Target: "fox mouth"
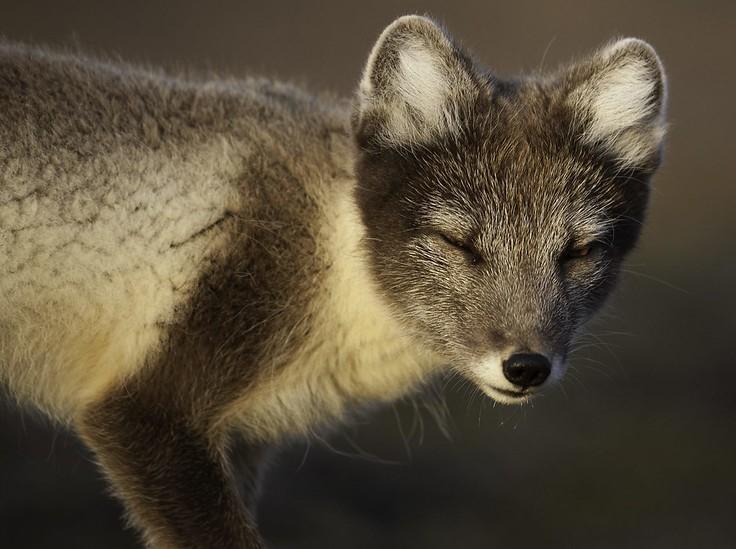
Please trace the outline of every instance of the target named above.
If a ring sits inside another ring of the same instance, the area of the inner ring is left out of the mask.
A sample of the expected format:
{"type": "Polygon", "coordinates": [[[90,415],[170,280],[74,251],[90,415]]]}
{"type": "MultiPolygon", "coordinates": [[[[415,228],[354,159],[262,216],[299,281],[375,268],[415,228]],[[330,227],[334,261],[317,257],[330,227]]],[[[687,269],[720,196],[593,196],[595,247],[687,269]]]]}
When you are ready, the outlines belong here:
{"type": "Polygon", "coordinates": [[[526,396],[529,396],[530,392],[526,390],[517,391],[504,389],[499,388],[494,386],[488,385],[491,390],[502,394],[505,396],[515,398],[522,398],[526,396]]]}
{"type": "Polygon", "coordinates": [[[484,384],[485,392],[495,400],[499,402],[506,403],[523,402],[528,400],[534,393],[528,389],[518,390],[512,390],[504,389],[488,384],[484,384]]]}

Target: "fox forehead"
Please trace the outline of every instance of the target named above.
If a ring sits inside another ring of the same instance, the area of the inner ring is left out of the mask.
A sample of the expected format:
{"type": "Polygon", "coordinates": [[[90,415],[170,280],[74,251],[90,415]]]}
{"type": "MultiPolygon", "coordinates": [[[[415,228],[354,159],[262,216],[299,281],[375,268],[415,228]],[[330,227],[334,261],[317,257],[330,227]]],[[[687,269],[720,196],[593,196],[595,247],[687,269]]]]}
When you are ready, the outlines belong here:
{"type": "Polygon", "coordinates": [[[475,136],[466,136],[462,142],[452,141],[431,145],[426,150],[403,156],[405,165],[396,176],[404,179],[400,194],[406,208],[420,224],[452,228],[463,233],[470,233],[487,224],[496,225],[517,220],[533,225],[537,221],[546,226],[552,220],[587,229],[605,220],[607,211],[624,199],[621,192],[603,163],[578,151],[531,142],[524,138],[513,141],[502,135],[490,136],[479,131],[475,136]]]}

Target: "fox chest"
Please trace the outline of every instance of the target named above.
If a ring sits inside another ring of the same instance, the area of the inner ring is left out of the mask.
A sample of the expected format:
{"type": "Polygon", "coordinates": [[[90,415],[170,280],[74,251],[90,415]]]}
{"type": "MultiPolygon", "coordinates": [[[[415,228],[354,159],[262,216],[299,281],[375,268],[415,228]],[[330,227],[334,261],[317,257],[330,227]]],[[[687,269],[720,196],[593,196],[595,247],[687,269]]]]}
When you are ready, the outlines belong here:
{"type": "Polygon", "coordinates": [[[350,412],[370,405],[390,402],[419,387],[436,367],[430,355],[404,337],[374,329],[370,331],[359,325],[350,328],[326,327],[320,334],[324,338],[315,338],[304,345],[277,371],[264,370],[258,382],[238,404],[236,415],[238,425],[256,439],[270,440],[308,434],[324,426],[346,419],[350,412]]]}

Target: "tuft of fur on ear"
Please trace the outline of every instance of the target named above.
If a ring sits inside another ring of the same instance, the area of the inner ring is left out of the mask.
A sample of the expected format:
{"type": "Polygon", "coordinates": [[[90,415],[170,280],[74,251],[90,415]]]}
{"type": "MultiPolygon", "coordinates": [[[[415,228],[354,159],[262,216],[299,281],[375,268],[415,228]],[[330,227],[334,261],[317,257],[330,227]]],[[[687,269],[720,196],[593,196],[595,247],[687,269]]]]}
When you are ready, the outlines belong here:
{"type": "Polygon", "coordinates": [[[439,134],[459,131],[458,110],[463,102],[473,97],[478,92],[474,77],[469,70],[470,62],[454,45],[450,38],[430,18],[413,15],[398,18],[384,30],[370,53],[359,87],[354,119],[355,132],[363,139],[390,145],[422,143],[439,134]]]}
{"type": "Polygon", "coordinates": [[[646,42],[633,38],[625,38],[614,42],[597,53],[588,61],[573,68],[567,75],[573,85],[566,99],[582,126],[582,139],[585,143],[602,147],[622,165],[636,167],[645,166],[657,161],[661,144],[665,134],[666,80],[662,65],[654,49],[646,42]]]}

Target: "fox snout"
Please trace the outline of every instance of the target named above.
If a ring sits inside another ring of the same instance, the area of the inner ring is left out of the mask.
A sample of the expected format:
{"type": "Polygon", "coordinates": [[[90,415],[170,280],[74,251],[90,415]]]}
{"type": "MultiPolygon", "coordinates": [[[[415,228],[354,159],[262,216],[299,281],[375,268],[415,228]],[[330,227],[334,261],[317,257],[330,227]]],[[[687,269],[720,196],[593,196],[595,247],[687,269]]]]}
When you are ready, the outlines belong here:
{"type": "Polygon", "coordinates": [[[522,403],[541,391],[541,389],[552,384],[563,376],[565,368],[563,357],[551,356],[526,349],[521,350],[512,349],[502,353],[492,353],[470,368],[470,376],[484,393],[497,402],[506,403],[522,403]]]}

